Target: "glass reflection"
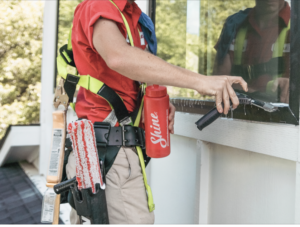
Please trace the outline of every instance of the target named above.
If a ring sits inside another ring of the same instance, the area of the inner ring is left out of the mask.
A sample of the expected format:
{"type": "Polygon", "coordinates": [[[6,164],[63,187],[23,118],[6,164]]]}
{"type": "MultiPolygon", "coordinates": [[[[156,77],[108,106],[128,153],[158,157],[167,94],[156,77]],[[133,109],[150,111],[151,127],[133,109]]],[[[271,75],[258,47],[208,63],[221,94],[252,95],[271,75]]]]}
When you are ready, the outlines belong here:
{"type": "MultiPolygon", "coordinates": [[[[289,92],[290,38],[290,8],[289,3],[282,0],[255,0],[255,8],[250,8],[240,12],[228,18],[224,26],[218,42],[215,47],[217,51],[217,56],[215,62],[214,73],[218,75],[229,75],[242,76],[248,84],[250,93],[252,97],[272,102],[281,102],[288,103],[289,99],[289,92]]],[[[236,91],[241,88],[235,86],[236,91]]]]}
{"type": "MultiPolygon", "coordinates": [[[[157,0],[156,19],[156,28],[158,39],[158,56],[171,63],[205,75],[227,75],[242,76],[249,84],[249,95],[254,98],[272,102],[283,102],[288,103],[289,97],[290,34],[289,30],[290,12],[290,1],[278,0],[197,0],[157,0]]],[[[170,97],[179,97],[203,99],[211,99],[211,97],[203,97],[191,90],[169,87],[170,97]]],[[[241,88],[235,87],[236,91],[241,88]]]]}

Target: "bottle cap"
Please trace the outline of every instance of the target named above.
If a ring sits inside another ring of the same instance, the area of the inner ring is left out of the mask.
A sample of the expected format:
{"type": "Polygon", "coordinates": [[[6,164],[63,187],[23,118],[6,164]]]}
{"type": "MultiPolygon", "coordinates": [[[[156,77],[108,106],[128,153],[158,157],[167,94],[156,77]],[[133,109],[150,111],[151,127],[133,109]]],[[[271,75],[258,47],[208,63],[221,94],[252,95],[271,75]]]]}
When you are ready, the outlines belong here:
{"type": "Polygon", "coordinates": [[[162,97],[166,96],[167,94],[167,88],[165,86],[153,85],[151,86],[146,87],[146,96],[155,98],[162,97]]]}

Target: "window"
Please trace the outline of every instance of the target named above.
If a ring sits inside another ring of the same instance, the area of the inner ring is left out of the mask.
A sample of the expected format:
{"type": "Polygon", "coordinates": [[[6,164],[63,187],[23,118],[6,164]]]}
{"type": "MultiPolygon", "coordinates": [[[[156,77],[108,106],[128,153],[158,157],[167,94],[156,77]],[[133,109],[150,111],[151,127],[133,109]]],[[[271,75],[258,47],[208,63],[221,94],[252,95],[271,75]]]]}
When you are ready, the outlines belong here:
{"type": "MultiPolygon", "coordinates": [[[[156,28],[158,39],[158,56],[173,64],[208,76],[221,75],[241,76],[248,83],[249,91],[247,95],[255,99],[275,103],[282,108],[281,113],[270,114],[260,109],[247,106],[241,106],[231,113],[229,117],[260,121],[289,123],[298,124],[298,111],[296,106],[288,105],[290,100],[295,100],[299,103],[297,92],[290,89],[290,83],[295,87],[297,83],[293,82],[297,76],[290,76],[292,71],[290,58],[293,47],[292,41],[295,37],[292,26],[296,21],[290,23],[291,13],[298,12],[291,8],[292,1],[276,0],[216,0],[212,1],[206,0],[156,0],[156,28]],[[291,110],[292,108],[297,117],[295,118],[291,110]]],[[[173,87],[169,87],[168,90],[178,110],[205,113],[214,106],[213,97],[204,97],[192,90],[173,87]],[[201,102],[197,100],[207,100],[201,102]]],[[[234,86],[235,91],[244,93],[239,86],[234,86]]],[[[297,1],[293,1],[293,6],[298,5],[297,1]]]]}

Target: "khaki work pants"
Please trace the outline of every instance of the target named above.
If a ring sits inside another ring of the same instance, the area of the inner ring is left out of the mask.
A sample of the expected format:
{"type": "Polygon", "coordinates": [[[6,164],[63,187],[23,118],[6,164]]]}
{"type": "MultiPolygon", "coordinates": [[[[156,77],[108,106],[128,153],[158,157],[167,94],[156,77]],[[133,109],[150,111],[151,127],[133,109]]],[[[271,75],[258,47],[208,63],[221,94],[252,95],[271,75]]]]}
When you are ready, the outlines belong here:
{"type": "MultiPolygon", "coordinates": [[[[154,224],[154,213],[149,211],[147,201],[147,197],[140,164],[138,156],[135,148],[121,147],[115,160],[114,163],[106,176],[106,190],[105,190],[110,224],[154,224]]],[[[71,151],[66,168],[66,171],[68,179],[73,178],[76,174],[75,155],[71,151]]],[[[71,224],[80,224],[79,217],[73,208],[70,214],[70,220],[71,224]]]]}

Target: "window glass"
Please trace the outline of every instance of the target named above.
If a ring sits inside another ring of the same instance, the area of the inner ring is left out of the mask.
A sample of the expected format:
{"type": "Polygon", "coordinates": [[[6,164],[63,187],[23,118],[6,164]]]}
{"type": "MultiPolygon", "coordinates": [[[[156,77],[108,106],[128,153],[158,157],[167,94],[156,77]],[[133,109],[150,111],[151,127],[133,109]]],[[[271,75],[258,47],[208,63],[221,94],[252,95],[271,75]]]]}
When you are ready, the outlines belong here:
{"type": "MultiPolygon", "coordinates": [[[[253,98],[271,102],[279,102],[288,103],[289,99],[290,37],[289,25],[290,17],[290,1],[277,0],[181,0],[157,0],[156,19],[156,27],[158,39],[158,56],[173,64],[208,76],[221,75],[242,76],[250,88],[248,94],[253,98]]],[[[171,97],[211,99],[211,97],[202,97],[192,90],[173,87],[168,87],[169,93],[171,97]]],[[[238,86],[233,86],[237,92],[242,89],[238,86]]]]}

